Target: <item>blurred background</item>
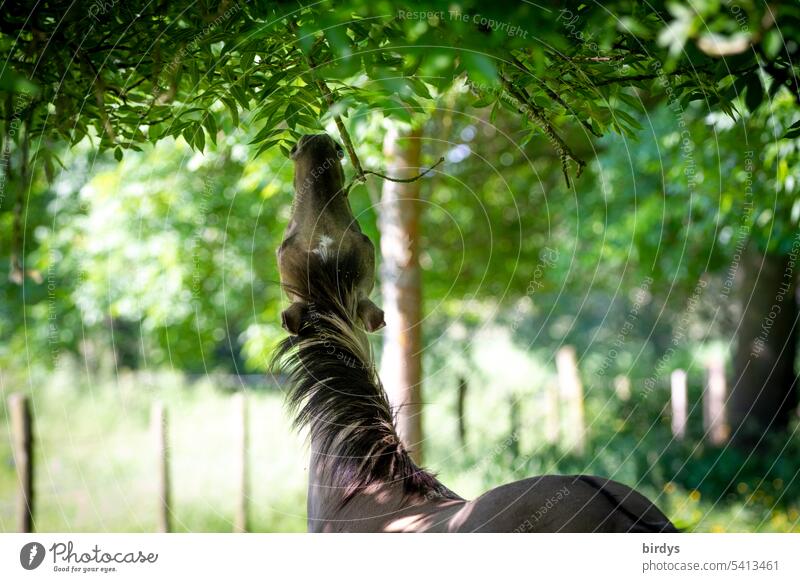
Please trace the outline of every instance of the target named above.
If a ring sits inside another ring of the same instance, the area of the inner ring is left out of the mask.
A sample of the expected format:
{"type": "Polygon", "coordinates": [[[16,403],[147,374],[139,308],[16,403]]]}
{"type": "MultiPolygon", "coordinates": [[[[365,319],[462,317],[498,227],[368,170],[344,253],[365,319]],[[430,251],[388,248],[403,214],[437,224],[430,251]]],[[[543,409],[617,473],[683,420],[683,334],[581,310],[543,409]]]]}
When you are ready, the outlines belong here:
{"type": "MultiPolygon", "coordinates": [[[[560,156],[548,139],[520,122],[517,111],[478,99],[463,78],[441,88],[428,80],[414,91],[430,93],[424,113],[401,120],[388,105],[353,110],[346,123],[362,165],[396,175],[404,166],[383,152],[398,128],[415,127],[417,152],[406,165],[424,169],[445,158],[433,171],[403,191],[418,224],[413,240],[420,320],[412,332],[389,328],[371,336],[378,363],[391,370],[398,343],[413,342],[399,364],[421,370],[421,384],[410,387],[421,401],[414,437],[423,464],[460,495],[471,498],[501,483],[541,473],[591,473],[619,480],[651,497],[677,525],[690,531],[800,531],[800,442],[796,392],[800,197],[796,93],[784,86],[772,91],[765,73],[761,101],[744,84],[731,100],[737,113],[732,116],[691,98],[677,106],[663,87],[620,94],[607,130],[598,138],[579,123],[565,124],[562,136],[587,164],[579,178],[571,167],[567,185],[560,156]]],[[[154,531],[167,525],[172,531],[305,531],[306,445],[283,407],[283,379],[267,370],[271,352],[284,333],[280,326],[281,296],[275,257],[293,202],[292,165],[283,147],[256,148],[264,139],[259,111],[237,110],[233,120],[228,102],[207,106],[219,116],[202,140],[180,131],[138,148],[101,148],[102,122],[71,144],[49,141],[33,172],[6,171],[0,203],[0,271],[11,273],[0,289],[0,532],[18,528],[19,450],[31,450],[33,525],[37,531],[154,531]],[[30,430],[32,445],[20,444],[20,431],[30,430]]],[[[351,205],[365,233],[380,247],[387,228],[385,183],[373,176],[350,192],[351,205]]],[[[295,135],[323,130],[342,138],[329,114],[319,122],[283,123],[288,146],[295,135]]],[[[390,312],[396,279],[381,257],[375,301],[390,312]]],[[[19,168],[22,144],[4,141],[4,168],[19,168]]],[[[292,117],[284,100],[277,118],[292,117]]]]}

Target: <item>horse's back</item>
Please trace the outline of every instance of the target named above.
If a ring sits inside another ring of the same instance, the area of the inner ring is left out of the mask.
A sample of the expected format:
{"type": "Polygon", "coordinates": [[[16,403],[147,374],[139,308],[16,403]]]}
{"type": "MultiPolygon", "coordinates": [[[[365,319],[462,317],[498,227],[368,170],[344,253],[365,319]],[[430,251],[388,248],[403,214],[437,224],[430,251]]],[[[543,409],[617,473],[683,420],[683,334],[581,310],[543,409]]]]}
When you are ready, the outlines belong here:
{"type": "Polygon", "coordinates": [[[557,475],[545,475],[526,479],[498,487],[467,503],[451,521],[451,531],[478,532],[674,532],[678,531],[665,515],[648,499],[634,490],[620,483],[602,478],[584,475],[561,476],[557,475]]]}

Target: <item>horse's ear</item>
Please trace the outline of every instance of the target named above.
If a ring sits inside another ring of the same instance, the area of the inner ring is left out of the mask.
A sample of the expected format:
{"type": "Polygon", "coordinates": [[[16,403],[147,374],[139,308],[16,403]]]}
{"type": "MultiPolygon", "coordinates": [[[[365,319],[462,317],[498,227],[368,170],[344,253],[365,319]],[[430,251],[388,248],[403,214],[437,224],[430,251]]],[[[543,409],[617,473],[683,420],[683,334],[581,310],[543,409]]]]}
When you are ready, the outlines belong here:
{"type": "Polygon", "coordinates": [[[369,299],[363,299],[358,303],[357,310],[359,318],[368,332],[375,332],[385,327],[384,312],[369,299]]]}
{"type": "Polygon", "coordinates": [[[291,334],[295,335],[299,334],[303,320],[307,312],[307,304],[300,302],[294,302],[285,310],[281,313],[282,327],[291,334]]]}

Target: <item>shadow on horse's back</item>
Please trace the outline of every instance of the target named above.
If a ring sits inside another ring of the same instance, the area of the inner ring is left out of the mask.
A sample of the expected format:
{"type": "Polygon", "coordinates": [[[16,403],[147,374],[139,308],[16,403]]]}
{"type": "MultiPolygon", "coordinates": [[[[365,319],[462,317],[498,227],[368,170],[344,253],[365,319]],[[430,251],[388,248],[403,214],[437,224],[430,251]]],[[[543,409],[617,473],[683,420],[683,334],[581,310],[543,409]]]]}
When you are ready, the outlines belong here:
{"type": "Polygon", "coordinates": [[[667,517],[644,496],[621,483],[587,475],[543,475],[505,484],[491,490],[465,505],[451,526],[457,531],[480,532],[678,532],[667,517]]]}

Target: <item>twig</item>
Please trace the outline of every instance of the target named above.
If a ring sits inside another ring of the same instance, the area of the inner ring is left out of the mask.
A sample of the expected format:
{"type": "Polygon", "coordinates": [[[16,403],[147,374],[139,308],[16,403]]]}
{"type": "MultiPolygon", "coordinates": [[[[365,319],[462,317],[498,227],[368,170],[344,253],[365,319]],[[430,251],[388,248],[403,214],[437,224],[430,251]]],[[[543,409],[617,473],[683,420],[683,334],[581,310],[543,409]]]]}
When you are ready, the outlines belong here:
{"type": "MultiPolygon", "coordinates": [[[[334,113],[333,117],[341,138],[343,142],[349,158],[355,170],[357,179],[363,182],[365,179],[364,172],[359,159],[356,153],[349,134],[342,120],[340,115],[334,113]]],[[[332,109],[335,103],[333,94],[325,81],[317,77],[316,72],[318,65],[312,63],[310,55],[312,54],[316,45],[321,42],[324,37],[320,37],[313,44],[308,56],[300,50],[301,55],[309,69],[310,74],[329,107],[332,109]]],[[[296,23],[292,22],[289,27],[293,32],[297,32],[296,23]]]]}
{"type": "Polygon", "coordinates": [[[623,60],[630,55],[614,55],[612,56],[605,56],[583,57],[575,56],[577,57],[563,57],[566,59],[570,60],[574,62],[595,62],[602,63],[623,60]]]}
{"type": "Polygon", "coordinates": [[[22,122],[22,137],[20,141],[20,183],[18,189],[18,195],[12,210],[12,245],[10,257],[10,265],[9,280],[13,283],[21,285],[25,279],[22,217],[26,214],[29,163],[29,138],[30,124],[27,115],[22,122]]]}
{"type": "Polygon", "coordinates": [[[409,178],[396,178],[390,177],[378,172],[365,169],[364,174],[371,174],[390,181],[400,183],[411,183],[425,176],[442,163],[443,163],[445,159],[444,157],[440,157],[435,164],[413,177],[409,178]]]}
{"type": "Polygon", "coordinates": [[[111,142],[116,142],[116,135],[106,109],[104,94],[107,89],[100,72],[89,57],[84,54],[80,47],[76,47],[76,54],[83,65],[85,70],[89,73],[88,68],[94,75],[94,79],[92,82],[92,88],[98,108],[98,112],[103,128],[111,142]]]}
{"type": "MultiPolygon", "coordinates": [[[[617,83],[628,83],[656,79],[663,75],[663,73],[656,73],[652,74],[646,74],[626,76],[611,77],[604,79],[602,79],[594,83],[594,87],[599,87],[617,83]]],[[[679,75],[684,73],[675,70],[674,74],[679,75]]]]}
{"type": "MultiPolygon", "coordinates": [[[[348,155],[354,167],[355,175],[344,191],[345,196],[347,196],[352,187],[357,183],[366,183],[366,175],[374,175],[393,182],[404,183],[410,183],[418,180],[430,172],[440,164],[444,162],[444,157],[440,157],[438,161],[432,166],[426,170],[411,178],[394,178],[373,170],[364,170],[357,155],[348,131],[339,115],[333,115],[334,119],[348,155]]],[[[334,103],[333,95],[325,82],[320,79],[316,79],[317,85],[327,102],[329,107],[333,107],[334,103]]]]}
{"type": "MultiPolygon", "coordinates": [[[[603,136],[597,130],[596,131],[588,121],[578,116],[573,108],[568,105],[560,96],[543,81],[537,83],[550,98],[563,107],[566,111],[571,113],[580,122],[582,126],[594,136],[599,138],[603,136]]],[[[512,61],[514,65],[524,72],[530,74],[530,72],[516,57],[512,55],[512,61]]]]}
{"type": "MultiPolygon", "coordinates": [[[[595,87],[599,87],[617,83],[635,82],[655,79],[665,75],[668,76],[675,76],[690,75],[710,72],[702,66],[691,67],[693,68],[679,68],[669,72],[660,71],[656,73],[635,75],[611,77],[605,78],[593,83],[595,87]]],[[[738,70],[731,73],[734,74],[738,73],[738,70]]],[[[747,68],[741,71],[746,72],[747,68]]]]}
{"type": "MultiPolygon", "coordinates": [[[[341,118],[341,116],[334,114],[334,120],[348,154],[350,160],[354,167],[357,177],[364,182],[364,172],[359,159],[356,153],[349,134],[341,118]]],[[[316,79],[317,86],[331,109],[334,105],[334,101],[332,93],[325,82],[319,79],[316,79]]]]}
{"type": "MultiPolygon", "coordinates": [[[[366,175],[374,175],[389,181],[401,183],[410,183],[420,179],[444,162],[444,157],[440,157],[434,165],[415,176],[410,178],[394,178],[373,170],[364,170],[357,155],[348,131],[340,115],[334,113],[333,117],[347,153],[355,171],[355,176],[345,188],[344,193],[346,197],[356,183],[366,183],[366,175]]],[[[303,58],[306,62],[312,77],[320,92],[323,96],[329,108],[333,108],[335,102],[333,94],[325,81],[317,77],[315,72],[317,67],[304,53],[303,58]]]]}
{"type": "Polygon", "coordinates": [[[365,182],[365,175],[374,175],[386,180],[399,183],[411,183],[420,179],[429,173],[442,163],[443,163],[445,159],[444,157],[440,157],[438,161],[427,169],[413,177],[409,178],[397,178],[391,177],[376,171],[368,170],[362,170],[361,176],[354,177],[345,189],[345,196],[349,193],[350,189],[354,186],[356,182],[365,182]]]}
{"type": "Polygon", "coordinates": [[[501,74],[500,79],[505,91],[503,95],[524,115],[538,126],[548,139],[558,154],[561,161],[562,170],[567,187],[572,187],[568,171],[568,160],[572,160],[577,164],[576,177],[580,177],[586,162],[575,155],[567,144],[557,133],[548,119],[543,109],[535,104],[523,89],[518,89],[508,78],[501,74]]]}

